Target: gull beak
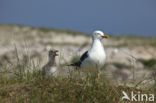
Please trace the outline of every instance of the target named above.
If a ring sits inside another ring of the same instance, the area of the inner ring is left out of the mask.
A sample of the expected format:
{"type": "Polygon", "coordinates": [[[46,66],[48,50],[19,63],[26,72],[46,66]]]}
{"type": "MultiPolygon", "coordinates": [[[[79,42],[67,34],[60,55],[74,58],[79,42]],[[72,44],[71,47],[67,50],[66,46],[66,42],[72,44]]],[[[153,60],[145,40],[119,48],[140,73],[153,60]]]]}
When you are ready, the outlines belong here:
{"type": "Polygon", "coordinates": [[[56,56],[58,56],[57,52],[58,52],[60,51],[56,50],[54,51],[56,56]]]}
{"type": "Polygon", "coordinates": [[[102,38],[108,38],[108,35],[103,35],[102,38]]]}
{"type": "Polygon", "coordinates": [[[54,51],[55,53],[60,51],[57,50],[54,51]]]}

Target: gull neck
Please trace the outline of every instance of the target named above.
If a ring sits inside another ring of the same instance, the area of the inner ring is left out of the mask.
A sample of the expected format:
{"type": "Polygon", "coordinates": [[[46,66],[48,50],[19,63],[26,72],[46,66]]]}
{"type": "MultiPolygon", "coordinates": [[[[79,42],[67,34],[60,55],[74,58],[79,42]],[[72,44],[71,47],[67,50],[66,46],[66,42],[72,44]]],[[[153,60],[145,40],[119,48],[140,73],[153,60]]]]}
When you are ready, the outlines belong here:
{"type": "Polygon", "coordinates": [[[91,48],[94,49],[99,48],[103,48],[103,44],[102,44],[101,40],[97,39],[93,39],[91,48]]]}

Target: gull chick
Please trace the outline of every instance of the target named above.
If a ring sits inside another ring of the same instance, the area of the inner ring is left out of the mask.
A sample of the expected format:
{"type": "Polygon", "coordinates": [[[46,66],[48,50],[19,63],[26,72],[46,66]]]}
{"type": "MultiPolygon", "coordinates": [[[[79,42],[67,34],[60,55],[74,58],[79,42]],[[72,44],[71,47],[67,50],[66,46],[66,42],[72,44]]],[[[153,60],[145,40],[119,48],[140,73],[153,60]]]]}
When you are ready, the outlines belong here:
{"type": "Polygon", "coordinates": [[[55,76],[55,78],[58,74],[58,69],[56,64],[55,57],[58,56],[57,52],[59,51],[57,50],[50,50],[49,53],[49,59],[47,64],[43,66],[42,71],[42,75],[45,77],[51,76],[55,76]]]}
{"type": "Polygon", "coordinates": [[[70,66],[74,66],[82,68],[85,71],[89,71],[87,70],[91,71],[89,70],[93,71],[96,70],[94,71],[98,71],[98,69],[102,68],[104,64],[106,59],[106,55],[103,45],[101,41],[104,38],[108,38],[107,34],[106,36],[102,31],[96,30],[98,31],[93,32],[92,37],[92,44],[91,48],[87,51],[81,56],[80,60],[70,65],[70,66]]]}

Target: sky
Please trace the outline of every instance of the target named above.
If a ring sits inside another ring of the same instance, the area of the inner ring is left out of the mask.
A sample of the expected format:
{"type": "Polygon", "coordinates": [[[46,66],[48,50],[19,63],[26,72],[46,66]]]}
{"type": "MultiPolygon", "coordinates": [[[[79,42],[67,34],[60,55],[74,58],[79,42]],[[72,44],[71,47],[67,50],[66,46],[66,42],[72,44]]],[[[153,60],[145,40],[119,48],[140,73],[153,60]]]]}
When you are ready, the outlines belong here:
{"type": "Polygon", "coordinates": [[[95,30],[102,30],[103,32],[107,34],[124,35],[131,35],[152,36],[156,36],[156,0],[0,0],[0,24],[17,24],[29,26],[40,27],[46,27],[60,29],[69,29],[73,30],[87,33],[91,33],[95,30]]]}

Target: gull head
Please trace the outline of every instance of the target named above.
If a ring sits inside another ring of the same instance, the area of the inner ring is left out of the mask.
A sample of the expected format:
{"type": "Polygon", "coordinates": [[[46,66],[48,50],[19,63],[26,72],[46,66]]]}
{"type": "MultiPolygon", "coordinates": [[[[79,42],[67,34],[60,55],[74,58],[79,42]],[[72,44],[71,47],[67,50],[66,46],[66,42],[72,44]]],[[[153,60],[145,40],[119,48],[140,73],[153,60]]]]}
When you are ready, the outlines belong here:
{"type": "Polygon", "coordinates": [[[93,32],[92,36],[93,40],[98,39],[100,40],[104,38],[108,38],[109,37],[102,32],[103,31],[97,30],[93,32]]]}
{"type": "Polygon", "coordinates": [[[56,53],[59,51],[57,50],[50,50],[49,53],[49,58],[54,58],[59,55],[56,53]]]}

